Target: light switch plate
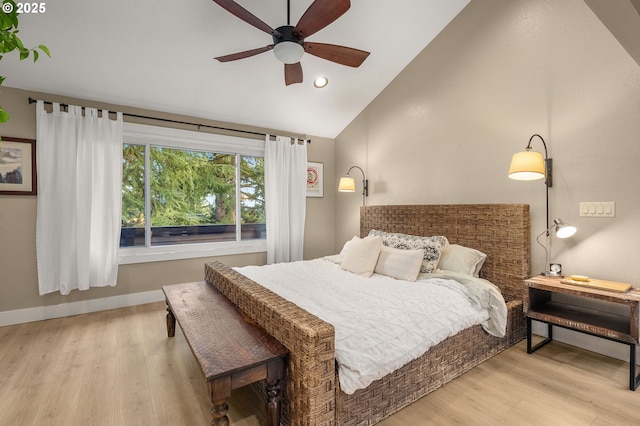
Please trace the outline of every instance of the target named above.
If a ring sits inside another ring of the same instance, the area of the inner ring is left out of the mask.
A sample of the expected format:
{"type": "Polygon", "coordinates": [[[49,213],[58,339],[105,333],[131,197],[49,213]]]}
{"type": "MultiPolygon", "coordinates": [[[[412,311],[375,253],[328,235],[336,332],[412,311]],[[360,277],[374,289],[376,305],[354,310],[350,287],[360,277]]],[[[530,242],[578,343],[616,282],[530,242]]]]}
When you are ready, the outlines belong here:
{"type": "Polygon", "coordinates": [[[580,202],[580,217],[615,217],[615,202],[580,202]]]}

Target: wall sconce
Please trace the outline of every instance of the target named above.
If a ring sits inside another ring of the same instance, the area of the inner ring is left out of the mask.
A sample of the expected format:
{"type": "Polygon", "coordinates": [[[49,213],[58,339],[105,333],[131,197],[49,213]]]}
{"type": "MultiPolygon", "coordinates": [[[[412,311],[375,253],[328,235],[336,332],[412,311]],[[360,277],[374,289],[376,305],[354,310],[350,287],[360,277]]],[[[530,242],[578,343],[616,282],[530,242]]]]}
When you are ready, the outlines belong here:
{"type": "Polygon", "coordinates": [[[550,259],[548,249],[548,240],[550,231],[555,228],[555,233],[557,237],[562,239],[571,237],[577,232],[577,228],[571,225],[566,224],[559,218],[554,218],[553,225],[538,235],[536,239],[537,243],[543,247],[545,251],[545,271],[541,275],[549,276],[556,275],[548,270],[550,266],[550,259]],[[547,241],[546,245],[540,242],[539,238],[546,234],[547,241]]]}
{"type": "Polygon", "coordinates": [[[548,153],[546,144],[543,138],[539,134],[534,134],[530,138],[525,151],[514,154],[509,168],[508,177],[515,180],[532,180],[545,179],[546,199],[546,229],[535,239],[545,250],[545,270],[541,275],[550,275],[549,269],[549,253],[548,251],[550,231],[555,228],[557,238],[566,238],[571,236],[576,232],[576,228],[565,224],[559,219],[554,219],[553,225],[550,225],[549,216],[549,188],[552,187],[552,159],[548,157],[548,153]],[[541,153],[532,150],[531,143],[535,137],[539,138],[543,145],[544,149],[544,159],[541,153]],[[546,234],[546,244],[542,244],[539,240],[540,237],[546,234]]]}
{"type": "Polygon", "coordinates": [[[355,182],[354,178],[349,175],[352,169],[356,168],[362,173],[363,177],[362,181],[363,185],[363,190],[362,194],[363,198],[363,205],[367,204],[366,203],[366,198],[368,195],[368,181],[363,170],[357,166],[351,166],[347,172],[346,176],[340,178],[338,190],[340,192],[355,192],[355,182]]]}
{"type": "Polygon", "coordinates": [[[533,134],[530,139],[525,151],[514,154],[509,168],[508,177],[515,180],[536,180],[545,178],[546,196],[546,228],[550,228],[549,219],[549,188],[552,187],[552,159],[548,158],[548,154],[546,144],[543,138],[537,134],[533,134]],[[538,137],[543,143],[545,153],[544,160],[541,153],[535,151],[531,151],[531,144],[535,136],[538,137]]]}
{"type": "Polygon", "coordinates": [[[513,155],[508,175],[510,179],[519,180],[536,180],[546,178],[545,182],[548,187],[552,187],[552,159],[548,158],[546,144],[543,138],[537,134],[533,134],[530,139],[525,151],[517,153],[513,155]],[[545,154],[544,161],[541,153],[532,150],[531,144],[534,137],[538,137],[543,143],[545,154]]]}

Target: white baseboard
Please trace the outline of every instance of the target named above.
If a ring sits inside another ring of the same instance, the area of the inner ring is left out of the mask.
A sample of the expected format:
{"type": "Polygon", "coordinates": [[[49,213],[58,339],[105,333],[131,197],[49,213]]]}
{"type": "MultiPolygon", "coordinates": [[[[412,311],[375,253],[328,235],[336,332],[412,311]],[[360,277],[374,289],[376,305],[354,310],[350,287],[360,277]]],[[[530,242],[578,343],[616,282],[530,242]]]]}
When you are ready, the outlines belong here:
{"type": "MultiPolygon", "coordinates": [[[[615,342],[609,340],[562,328],[563,327],[553,327],[553,340],[561,342],[587,350],[624,361],[629,362],[630,351],[628,345],[615,342]]],[[[547,336],[547,324],[536,321],[532,323],[532,333],[536,335],[547,336]]]]}
{"type": "Polygon", "coordinates": [[[156,302],[165,300],[164,293],[160,290],[130,294],[90,300],[60,304],[51,306],[45,306],[0,312],[0,326],[11,325],[69,316],[118,308],[156,302]]]}

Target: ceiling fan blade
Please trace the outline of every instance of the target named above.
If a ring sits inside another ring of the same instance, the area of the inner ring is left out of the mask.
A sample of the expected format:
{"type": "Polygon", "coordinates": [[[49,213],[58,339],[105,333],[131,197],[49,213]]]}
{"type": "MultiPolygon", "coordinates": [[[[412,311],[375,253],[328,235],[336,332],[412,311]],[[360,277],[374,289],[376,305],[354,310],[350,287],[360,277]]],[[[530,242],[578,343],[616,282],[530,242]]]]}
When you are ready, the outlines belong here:
{"type": "Polygon", "coordinates": [[[300,62],[292,64],[285,64],[285,83],[287,86],[293,84],[302,83],[303,79],[303,74],[302,67],[300,62]]]}
{"type": "Polygon", "coordinates": [[[315,0],[304,13],[295,27],[293,31],[296,36],[303,39],[313,34],[327,26],[344,14],[350,7],[350,0],[315,0]]]}
{"type": "Polygon", "coordinates": [[[212,0],[217,4],[229,12],[242,20],[259,29],[269,34],[278,36],[279,37],[281,36],[279,32],[273,29],[267,24],[235,2],[231,0],[212,0]]]}
{"type": "Polygon", "coordinates": [[[236,53],[218,57],[213,58],[221,62],[227,62],[242,59],[256,55],[267,51],[272,50],[274,45],[270,45],[264,47],[236,53]]]}
{"type": "Polygon", "coordinates": [[[304,42],[304,48],[305,52],[318,57],[340,64],[352,67],[359,67],[369,55],[369,52],[364,51],[348,47],[330,44],[320,43],[304,42]]]}

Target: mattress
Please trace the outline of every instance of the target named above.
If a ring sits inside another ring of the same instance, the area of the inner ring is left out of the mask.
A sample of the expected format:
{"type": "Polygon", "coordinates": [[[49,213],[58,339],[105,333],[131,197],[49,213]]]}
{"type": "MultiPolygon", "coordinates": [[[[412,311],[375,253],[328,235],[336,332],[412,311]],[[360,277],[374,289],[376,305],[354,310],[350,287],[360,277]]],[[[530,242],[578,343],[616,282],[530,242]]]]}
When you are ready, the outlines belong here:
{"type": "Polygon", "coordinates": [[[336,257],[305,261],[233,268],[237,271],[332,325],[335,330],[335,353],[341,390],[348,394],[352,394],[423,354],[436,344],[466,328],[480,323],[487,332],[499,337],[505,336],[507,307],[497,287],[485,280],[460,274],[421,274],[415,282],[403,281],[376,273],[367,278],[342,270],[336,257]]]}

